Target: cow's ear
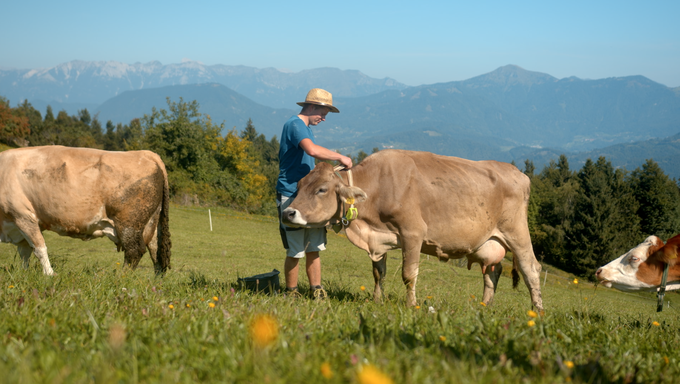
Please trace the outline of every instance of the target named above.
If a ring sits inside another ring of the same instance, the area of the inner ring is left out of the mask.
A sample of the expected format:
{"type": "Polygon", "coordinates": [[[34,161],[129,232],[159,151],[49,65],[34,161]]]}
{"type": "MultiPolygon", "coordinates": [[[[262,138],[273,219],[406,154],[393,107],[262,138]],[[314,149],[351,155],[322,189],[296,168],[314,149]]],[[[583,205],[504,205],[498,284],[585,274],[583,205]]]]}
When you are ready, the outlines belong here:
{"type": "Polygon", "coordinates": [[[348,187],[350,186],[341,186],[338,191],[338,196],[345,201],[352,198],[356,202],[362,202],[366,200],[367,196],[365,192],[360,188],[354,186],[348,187]]]}
{"type": "Polygon", "coordinates": [[[664,247],[664,245],[663,241],[659,238],[655,236],[650,236],[646,241],[647,243],[647,241],[651,242],[651,244],[648,249],[647,258],[648,259],[655,253],[664,247]]]}
{"type": "Polygon", "coordinates": [[[677,262],[680,250],[680,234],[668,240],[668,241],[663,248],[663,252],[662,261],[669,264],[673,265],[677,262]]]}

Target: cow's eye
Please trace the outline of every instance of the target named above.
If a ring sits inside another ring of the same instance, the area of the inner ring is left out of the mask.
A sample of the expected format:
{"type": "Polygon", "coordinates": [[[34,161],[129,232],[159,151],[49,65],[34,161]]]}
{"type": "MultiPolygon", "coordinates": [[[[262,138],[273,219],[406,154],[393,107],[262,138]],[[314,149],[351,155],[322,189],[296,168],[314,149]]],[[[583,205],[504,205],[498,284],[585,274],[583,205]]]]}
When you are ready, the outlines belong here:
{"type": "Polygon", "coordinates": [[[316,193],[318,195],[324,194],[326,193],[328,189],[325,187],[321,187],[321,189],[320,187],[316,193]]]}
{"type": "Polygon", "coordinates": [[[629,260],[631,263],[635,263],[635,262],[639,261],[639,258],[635,256],[631,256],[629,260]]]}

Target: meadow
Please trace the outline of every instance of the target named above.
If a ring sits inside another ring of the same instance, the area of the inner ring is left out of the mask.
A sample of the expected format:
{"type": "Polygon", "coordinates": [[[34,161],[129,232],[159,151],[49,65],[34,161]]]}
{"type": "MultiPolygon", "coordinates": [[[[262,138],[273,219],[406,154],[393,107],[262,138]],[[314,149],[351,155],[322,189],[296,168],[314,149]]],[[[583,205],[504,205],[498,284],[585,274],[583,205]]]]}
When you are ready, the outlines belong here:
{"type": "MultiPolygon", "coordinates": [[[[385,302],[375,304],[372,299],[373,281],[370,259],[340,234],[328,233],[328,250],[322,253],[322,280],[330,298],[322,301],[254,293],[239,289],[236,278],[282,269],[284,255],[275,218],[249,215],[223,209],[212,210],[212,232],[206,208],[171,207],[172,269],[162,277],[154,276],[152,263],[146,254],[137,270],[123,268],[123,256],[107,238],[85,242],[44,232],[56,277],[43,276],[34,255],[29,269],[24,271],[14,245],[0,243],[0,381],[11,383],[192,383],[196,382],[253,383],[528,383],[673,382],[680,374],[680,336],[676,293],[666,294],[672,305],[657,314],[654,294],[626,294],[578,280],[546,265],[549,275],[541,275],[545,314],[533,313],[525,283],[512,290],[509,261],[492,305],[480,304],[483,284],[478,264],[469,271],[457,262],[441,263],[432,257],[422,256],[417,290],[419,306],[407,309],[401,275],[401,254],[397,251],[388,254],[385,302]]],[[[299,284],[303,294],[309,292],[304,271],[299,284]]]]}

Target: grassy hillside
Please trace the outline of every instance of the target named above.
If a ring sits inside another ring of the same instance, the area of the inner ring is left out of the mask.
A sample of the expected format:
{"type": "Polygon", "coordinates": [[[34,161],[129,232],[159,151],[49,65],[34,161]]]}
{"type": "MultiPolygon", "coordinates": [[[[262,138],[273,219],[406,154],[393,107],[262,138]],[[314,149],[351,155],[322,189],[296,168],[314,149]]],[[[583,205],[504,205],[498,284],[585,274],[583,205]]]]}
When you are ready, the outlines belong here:
{"type": "Polygon", "coordinates": [[[226,210],[211,211],[213,226],[211,233],[207,210],[172,207],[171,218],[173,248],[172,269],[162,278],[154,278],[152,264],[146,256],[136,272],[122,269],[123,255],[106,239],[84,242],[45,233],[56,277],[43,277],[34,257],[28,270],[22,269],[14,245],[0,244],[0,368],[7,382],[37,383],[48,382],[136,382],[363,383],[371,379],[404,383],[579,382],[671,382],[680,372],[677,350],[680,340],[678,313],[674,306],[656,314],[654,296],[625,294],[579,282],[550,268],[543,291],[545,316],[531,317],[529,293],[524,285],[513,291],[506,267],[493,306],[481,306],[482,276],[476,264],[470,272],[455,262],[444,264],[423,255],[417,289],[419,307],[412,309],[404,306],[405,290],[400,279],[400,252],[388,253],[387,298],[383,304],[374,304],[369,293],[373,284],[370,259],[340,235],[329,234],[329,250],[322,254],[323,281],[331,298],[322,302],[256,294],[235,289],[236,278],[283,268],[283,254],[275,218],[248,216],[226,210]],[[275,323],[263,333],[273,336],[269,345],[261,330],[251,325],[264,313],[275,323]]]}

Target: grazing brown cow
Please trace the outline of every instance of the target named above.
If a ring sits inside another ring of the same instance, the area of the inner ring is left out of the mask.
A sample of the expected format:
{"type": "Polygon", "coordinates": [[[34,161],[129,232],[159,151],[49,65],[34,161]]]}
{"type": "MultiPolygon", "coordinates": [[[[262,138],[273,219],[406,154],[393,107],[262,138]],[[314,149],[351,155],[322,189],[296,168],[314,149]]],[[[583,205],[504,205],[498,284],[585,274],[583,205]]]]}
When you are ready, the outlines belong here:
{"type": "Polygon", "coordinates": [[[45,146],[6,150],[0,154],[0,241],[15,243],[23,260],[24,267],[28,267],[30,255],[34,252],[47,276],[54,273],[49,260],[42,231],[50,230],[59,234],[85,240],[107,236],[125,253],[125,264],[133,268],[137,266],[147,246],[153,260],[156,273],[161,273],[170,268],[169,199],[168,181],[165,167],[159,156],[149,151],[114,152],[85,148],[74,148],[58,146],[45,146]]]}
{"type": "Polygon", "coordinates": [[[469,267],[473,262],[481,265],[484,278],[483,303],[491,303],[502,270],[501,263],[508,249],[514,253],[514,266],[518,266],[529,289],[533,305],[540,310],[542,306],[539,276],[541,268],[534,255],[528,229],[527,212],[531,181],[515,167],[509,164],[493,161],[471,161],[453,157],[439,156],[431,153],[397,150],[385,150],[371,155],[349,171],[335,173],[329,164],[321,163],[298,183],[298,194],[294,201],[282,214],[282,220],[287,226],[320,227],[353,217],[355,208],[357,218],[350,221],[345,229],[348,239],[356,246],[366,251],[372,260],[375,283],[374,298],[378,301],[382,295],[381,285],[386,273],[386,251],[402,247],[403,258],[402,277],[407,289],[407,305],[416,305],[415,290],[421,253],[437,256],[442,261],[467,257],[469,267]]]}
{"type": "Polygon", "coordinates": [[[599,282],[607,287],[613,287],[622,291],[656,291],[660,288],[664,267],[669,264],[666,290],[680,289],[680,264],[677,263],[680,244],[680,235],[676,235],[665,244],[658,236],[649,236],[645,241],[611,262],[596,271],[596,276],[599,282]]]}

